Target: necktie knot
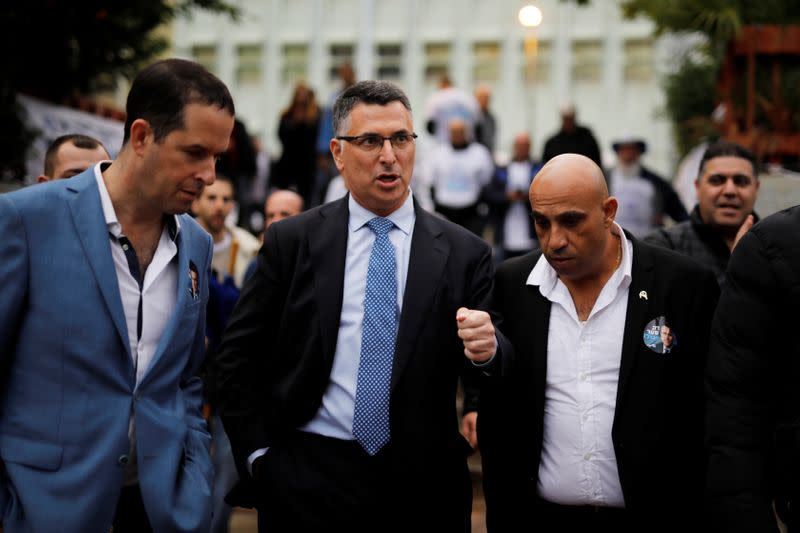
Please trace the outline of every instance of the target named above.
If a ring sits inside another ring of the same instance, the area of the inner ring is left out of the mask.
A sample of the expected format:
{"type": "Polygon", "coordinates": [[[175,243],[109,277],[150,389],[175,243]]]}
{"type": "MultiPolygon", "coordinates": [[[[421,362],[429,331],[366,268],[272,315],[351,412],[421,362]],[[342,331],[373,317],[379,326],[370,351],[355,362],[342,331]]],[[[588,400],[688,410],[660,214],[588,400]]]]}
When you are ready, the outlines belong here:
{"type": "Polygon", "coordinates": [[[393,222],[387,218],[379,217],[375,217],[367,222],[367,226],[378,236],[382,235],[386,235],[394,226],[393,222]]]}

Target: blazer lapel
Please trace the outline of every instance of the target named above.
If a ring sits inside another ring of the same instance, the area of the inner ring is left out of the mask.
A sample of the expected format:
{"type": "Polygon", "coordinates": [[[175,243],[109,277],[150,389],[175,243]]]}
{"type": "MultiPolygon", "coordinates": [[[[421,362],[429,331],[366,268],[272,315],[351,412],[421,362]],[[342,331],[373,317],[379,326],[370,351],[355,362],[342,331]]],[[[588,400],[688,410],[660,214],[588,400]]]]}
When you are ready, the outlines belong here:
{"type": "Polygon", "coordinates": [[[617,393],[616,399],[617,411],[619,413],[619,406],[623,405],[626,390],[636,365],[637,357],[643,338],[644,325],[651,313],[649,312],[650,302],[646,292],[654,286],[653,267],[653,259],[646,249],[639,245],[638,241],[626,231],[626,237],[633,243],[633,258],[631,282],[628,295],[626,316],[617,393]],[[645,296],[640,294],[645,291],[645,296]]]}
{"type": "Polygon", "coordinates": [[[308,227],[311,267],[314,271],[315,296],[318,310],[317,316],[320,326],[324,360],[329,363],[333,361],[338,334],[342,306],[344,277],[347,247],[349,214],[348,203],[349,194],[342,199],[323,206],[318,212],[319,218],[317,227],[308,227]]]}
{"type": "MultiPolygon", "coordinates": [[[[520,317],[525,317],[523,325],[520,329],[519,344],[514,348],[521,351],[515,355],[519,361],[532,361],[532,367],[526,370],[526,374],[531,372],[537,408],[534,412],[542,412],[545,394],[550,313],[551,309],[551,302],[541,294],[539,286],[529,285],[523,281],[521,304],[514,312],[518,312],[520,317]]],[[[536,263],[535,259],[525,273],[523,280],[527,279],[527,275],[536,263]]]]}
{"type": "MultiPolygon", "coordinates": [[[[178,332],[178,325],[182,317],[186,312],[190,294],[188,289],[191,254],[189,244],[190,240],[183,234],[189,231],[184,222],[180,231],[176,236],[175,243],[177,248],[178,268],[176,304],[159,340],[156,350],[139,386],[140,387],[144,384],[152,369],[156,368],[159,360],[178,332]]],[[[192,336],[195,332],[182,332],[192,336]]],[[[202,264],[194,261],[195,265],[202,264]]],[[[198,273],[201,277],[203,273],[198,273]]]]}
{"type": "Polygon", "coordinates": [[[442,236],[442,231],[436,225],[433,216],[421,209],[414,200],[416,218],[412,238],[403,303],[397,337],[391,383],[392,391],[410,357],[417,340],[417,333],[422,330],[421,323],[426,316],[439,284],[450,250],[450,245],[442,236]]]}
{"type": "Polygon", "coordinates": [[[76,194],[68,201],[77,233],[87,258],[101,291],[105,303],[125,351],[128,355],[127,361],[131,362],[127,327],[115,268],[110,248],[109,233],[106,224],[93,167],[78,176],[71,178],[68,189],[76,194]]]}

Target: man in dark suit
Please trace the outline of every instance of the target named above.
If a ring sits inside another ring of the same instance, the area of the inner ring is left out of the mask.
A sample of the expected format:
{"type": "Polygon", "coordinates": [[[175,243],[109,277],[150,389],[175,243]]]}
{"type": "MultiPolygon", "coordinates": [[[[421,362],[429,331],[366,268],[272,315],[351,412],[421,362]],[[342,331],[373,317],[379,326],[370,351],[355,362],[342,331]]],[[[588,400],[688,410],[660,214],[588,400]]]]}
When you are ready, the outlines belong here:
{"type": "Polygon", "coordinates": [[[609,196],[601,169],[584,155],[564,154],[546,164],[531,184],[530,198],[541,250],[507,261],[497,271],[493,307],[502,317],[500,329],[514,347],[511,358],[504,351],[493,361],[482,390],[477,432],[481,444],[488,525],[490,533],[537,528],[537,531],[672,531],[679,525],[688,525],[702,498],[703,371],[711,317],[719,292],[713,273],[685,257],[641,243],[614,223],[617,202],[609,196]],[[663,324],[670,324],[674,347],[666,354],[655,347],[663,324]]]}
{"type": "Polygon", "coordinates": [[[243,478],[252,485],[248,495],[259,510],[259,529],[273,531],[405,531],[419,526],[432,531],[470,531],[471,487],[466,461],[470,448],[459,432],[455,404],[457,380],[470,359],[483,362],[495,353],[497,341],[488,313],[458,308],[485,309],[493,275],[490,246],[469,232],[420,209],[410,194],[416,139],[407,97],[390,82],[363,81],[348,88],[336,100],[331,152],[350,192],[346,197],[269,226],[254,274],[246,284],[232,316],[218,356],[220,410],[243,478]]]}
{"type": "Polygon", "coordinates": [[[800,205],[766,217],[743,236],[732,253],[727,272],[727,278],[713,322],[707,374],[707,440],[708,450],[707,502],[711,520],[709,531],[731,533],[778,532],[773,506],[790,533],[798,530],[800,495],[800,399],[798,395],[800,378],[800,346],[795,333],[799,316],[797,303],[800,296],[800,248],[797,237],[800,232],[800,205]]]}

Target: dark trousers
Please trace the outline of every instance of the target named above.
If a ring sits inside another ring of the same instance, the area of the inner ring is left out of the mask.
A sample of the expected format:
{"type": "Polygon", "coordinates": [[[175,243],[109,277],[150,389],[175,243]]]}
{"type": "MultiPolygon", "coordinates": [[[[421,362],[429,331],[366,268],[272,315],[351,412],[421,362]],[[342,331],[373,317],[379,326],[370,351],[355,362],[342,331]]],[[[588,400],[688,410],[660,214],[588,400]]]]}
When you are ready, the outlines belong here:
{"type": "Polygon", "coordinates": [[[123,487],[118,501],[112,525],[113,526],[112,533],[151,533],[152,529],[148,520],[141,495],[140,486],[137,484],[123,487]]]}
{"type": "Polygon", "coordinates": [[[575,506],[555,504],[538,498],[534,507],[535,522],[537,526],[537,531],[544,533],[552,532],[556,533],[573,532],[606,531],[616,533],[636,533],[630,516],[626,509],[594,506],[575,506]]]}
{"type": "Polygon", "coordinates": [[[286,442],[271,448],[259,462],[256,474],[259,487],[259,533],[330,531],[364,532],[382,530],[374,524],[381,518],[380,506],[384,504],[388,492],[385,462],[386,449],[380,451],[376,456],[370,457],[357,442],[331,438],[315,434],[297,431],[286,442]]]}
{"type": "Polygon", "coordinates": [[[462,533],[469,530],[469,512],[462,512],[470,503],[469,496],[465,499],[454,491],[437,495],[442,500],[434,502],[421,498],[426,491],[426,478],[417,479],[413,485],[401,480],[405,477],[393,465],[391,443],[374,456],[369,456],[357,442],[336,439],[298,431],[286,442],[269,449],[266,455],[255,464],[258,489],[259,533],[345,531],[349,533],[406,532],[414,529],[462,533]],[[440,516],[428,519],[422,507],[434,504],[440,516]],[[441,509],[453,509],[455,500],[463,506],[454,512],[442,512],[441,509]]]}

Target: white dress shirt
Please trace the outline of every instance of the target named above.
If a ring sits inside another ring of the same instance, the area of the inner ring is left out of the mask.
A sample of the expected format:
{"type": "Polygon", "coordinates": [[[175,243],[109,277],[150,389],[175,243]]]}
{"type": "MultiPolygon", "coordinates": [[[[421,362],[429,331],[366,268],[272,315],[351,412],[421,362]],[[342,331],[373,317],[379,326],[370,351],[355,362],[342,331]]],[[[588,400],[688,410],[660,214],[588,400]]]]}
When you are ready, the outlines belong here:
{"type": "MultiPolygon", "coordinates": [[[[321,406],[314,417],[299,429],[335,438],[353,440],[352,431],[358,370],[360,359],[366,283],[369,261],[376,236],[365,223],[377,216],[360,205],[350,195],[349,200],[349,221],[342,308],[335,353],[329,384],[323,396],[321,406]]],[[[403,205],[387,217],[396,225],[389,233],[389,238],[395,250],[398,321],[401,314],[415,216],[411,193],[403,205]]]]}
{"type": "MultiPolygon", "coordinates": [[[[324,393],[320,408],[309,422],[297,429],[344,440],[355,440],[352,433],[358,370],[360,358],[366,284],[369,261],[376,235],[365,223],[377,216],[357,203],[351,195],[348,200],[349,216],[342,308],[335,352],[329,383],[324,393]]],[[[408,267],[415,215],[411,191],[401,207],[386,217],[395,224],[388,234],[395,251],[398,318],[400,320],[408,267]]],[[[266,452],[268,448],[255,450],[248,458],[248,466],[266,452]]]]}
{"type": "Polygon", "coordinates": [[[602,289],[587,320],[580,322],[569,291],[542,255],[527,279],[527,284],[538,286],[542,295],[552,302],[549,325],[543,439],[537,487],[539,496],[548,501],[565,505],[597,505],[615,507],[625,507],[620,483],[611,432],[614,416],[629,287],[631,282],[632,246],[619,226],[614,224],[621,237],[622,253],[620,264],[602,289]]]}
{"type": "MultiPolygon", "coordinates": [[[[145,273],[141,291],[138,282],[131,273],[123,244],[118,240],[124,236],[102,176],[103,163],[99,163],[93,168],[98,186],[102,208],[109,234],[109,242],[128,332],[128,344],[135,372],[137,387],[151,363],[166,325],[176,306],[178,281],[177,247],[175,240],[180,229],[179,219],[174,215],[174,231],[167,223],[162,231],[156,251],[150,264],[145,273]],[[141,337],[138,333],[140,296],[141,300],[141,337]]],[[[137,483],[134,416],[131,412],[129,431],[131,447],[125,485],[137,483]]]]}

